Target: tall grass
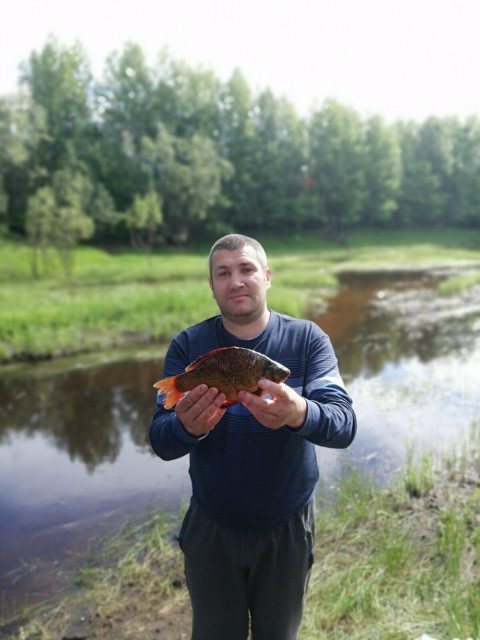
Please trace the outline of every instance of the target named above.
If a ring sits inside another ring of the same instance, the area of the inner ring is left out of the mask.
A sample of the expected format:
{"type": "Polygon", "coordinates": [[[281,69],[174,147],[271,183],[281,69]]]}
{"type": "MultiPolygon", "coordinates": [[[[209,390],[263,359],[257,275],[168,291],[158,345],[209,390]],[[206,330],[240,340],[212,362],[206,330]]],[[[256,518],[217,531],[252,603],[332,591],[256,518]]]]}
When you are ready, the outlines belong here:
{"type": "MultiPolygon", "coordinates": [[[[338,640],[346,638],[357,640],[411,640],[425,633],[441,640],[456,638],[478,638],[480,633],[480,551],[478,525],[480,518],[480,490],[464,484],[461,474],[452,473],[451,464],[444,461],[437,473],[426,456],[418,464],[410,460],[404,473],[395,485],[386,489],[374,489],[368,480],[356,473],[346,475],[339,489],[338,498],[328,511],[319,513],[315,569],[312,578],[301,636],[303,640],[338,640]]],[[[469,451],[465,450],[458,460],[475,475],[480,471],[478,448],[480,440],[477,436],[469,451]]]]}

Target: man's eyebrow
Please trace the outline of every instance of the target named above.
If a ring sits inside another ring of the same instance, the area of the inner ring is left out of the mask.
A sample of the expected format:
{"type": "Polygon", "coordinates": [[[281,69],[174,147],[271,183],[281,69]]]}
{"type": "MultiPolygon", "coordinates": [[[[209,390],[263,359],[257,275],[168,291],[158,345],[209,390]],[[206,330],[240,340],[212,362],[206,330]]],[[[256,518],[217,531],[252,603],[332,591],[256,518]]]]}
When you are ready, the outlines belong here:
{"type": "MultiPolygon", "coordinates": [[[[247,259],[245,259],[238,263],[237,262],[238,266],[255,266],[255,265],[254,261],[251,261],[247,259]]],[[[229,265],[219,264],[214,266],[213,270],[215,271],[223,269],[230,269],[232,265],[229,265]]]]}

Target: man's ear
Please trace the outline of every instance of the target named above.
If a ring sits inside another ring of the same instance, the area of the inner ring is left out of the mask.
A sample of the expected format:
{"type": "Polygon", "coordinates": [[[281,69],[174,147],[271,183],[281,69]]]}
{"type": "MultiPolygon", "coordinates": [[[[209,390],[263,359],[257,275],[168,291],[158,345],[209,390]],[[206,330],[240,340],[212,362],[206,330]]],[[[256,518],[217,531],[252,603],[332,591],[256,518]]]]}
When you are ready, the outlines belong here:
{"type": "Polygon", "coordinates": [[[271,271],[268,267],[265,272],[266,276],[266,287],[268,290],[271,286],[271,271]]]}

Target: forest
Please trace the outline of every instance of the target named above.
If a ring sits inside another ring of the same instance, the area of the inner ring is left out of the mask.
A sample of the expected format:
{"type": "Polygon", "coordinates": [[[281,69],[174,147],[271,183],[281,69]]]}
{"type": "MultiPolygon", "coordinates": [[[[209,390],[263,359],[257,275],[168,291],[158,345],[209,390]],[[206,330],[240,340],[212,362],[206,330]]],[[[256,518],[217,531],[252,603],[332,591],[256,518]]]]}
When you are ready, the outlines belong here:
{"type": "Polygon", "coordinates": [[[239,69],[224,83],[210,70],[191,67],[162,50],[154,67],[148,66],[140,45],[131,42],[107,58],[102,79],[93,78],[87,53],[80,43],[66,47],[51,36],[40,51],[33,51],[20,69],[18,94],[0,97],[0,208],[1,234],[25,237],[40,257],[52,246],[64,253],[67,270],[69,249],[86,241],[100,246],[130,243],[149,253],[155,246],[186,246],[233,231],[255,234],[259,229],[292,236],[315,232],[343,244],[352,231],[360,229],[480,228],[480,119],[474,114],[467,119],[430,117],[421,123],[410,121],[387,123],[380,114],[364,118],[353,108],[328,98],[306,117],[300,117],[287,97],[277,97],[268,88],[255,95],[239,69]]]}

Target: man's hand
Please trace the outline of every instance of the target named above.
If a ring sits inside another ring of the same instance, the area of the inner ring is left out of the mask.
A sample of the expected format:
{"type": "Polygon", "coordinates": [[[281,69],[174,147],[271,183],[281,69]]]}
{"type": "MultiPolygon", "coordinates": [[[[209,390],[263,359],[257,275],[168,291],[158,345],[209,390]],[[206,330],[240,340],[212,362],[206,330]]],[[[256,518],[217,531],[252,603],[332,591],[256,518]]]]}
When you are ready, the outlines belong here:
{"type": "Polygon", "coordinates": [[[219,393],[216,388],[208,388],[206,384],[201,384],[180,399],[176,404],[175,411],[187,433],[195,437],[200,437],[213,429],[225,413],[226,409],[219,408],[226,399],[225,393],[219,393]]]}
{"type": "Polygon", "coordinates": [[[277,429],[285,425],[294,428],[300,428],[305,421],[307,408],[305,399],[283,383],[278,384],[267,379],[261,377],[259,384],[263,394],[268,393],[271,397],[271,399],[258,396],[245,391],[239,392],[239,398],[244,405],[263,426],[273,429],[277,429]]]}

